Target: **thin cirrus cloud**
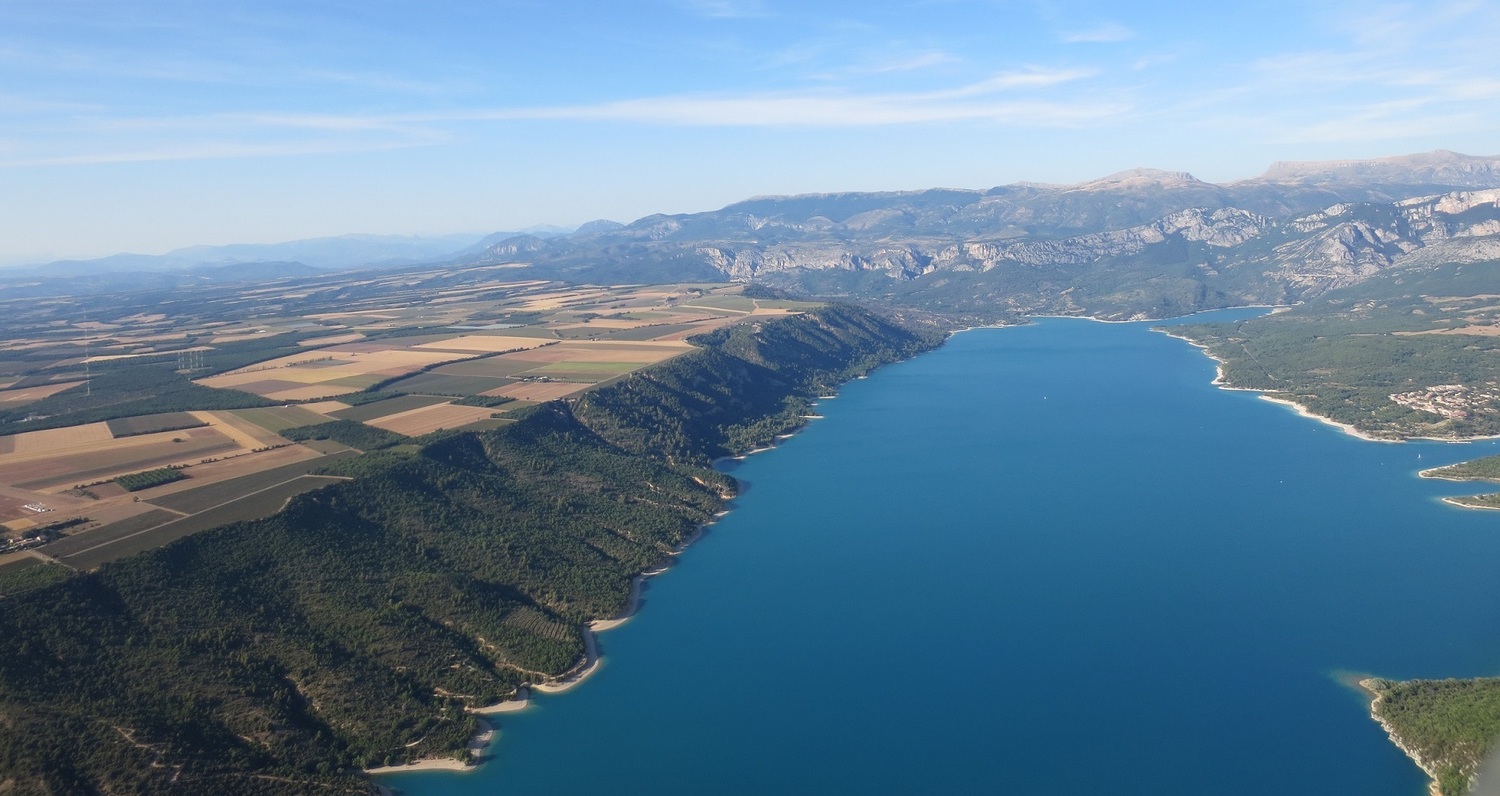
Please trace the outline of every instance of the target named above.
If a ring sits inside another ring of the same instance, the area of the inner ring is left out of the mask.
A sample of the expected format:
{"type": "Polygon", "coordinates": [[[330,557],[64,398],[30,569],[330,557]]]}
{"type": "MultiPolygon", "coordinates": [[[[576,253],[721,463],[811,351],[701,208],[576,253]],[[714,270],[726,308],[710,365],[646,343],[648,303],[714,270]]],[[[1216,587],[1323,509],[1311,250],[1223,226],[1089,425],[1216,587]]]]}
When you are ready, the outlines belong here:
{"type": "Polygon", "coordinates": [[[131,134],[149,136],[152,144],[125,151],[85,153],[48,153],[0,161],[0,166],[34,166],[206,159],[373,151],[437,145],[450,141],[454,125],[491,122],[568,121],[691,127],[732,127],[833,129],[970,121],[1017,128],[1076,127],[1118,119],[1131,112],[1131,106],[1117,97],[1106,99],[1037,97],[1033,91],[1084,81],[1098,73],[1091,69],[1032,69],[1000,73],[977,82],[920,92],[859,93],[833,89],[758,93],[669,95],[586,104],[384,114],[295,113],[232,113],[169,117],[95,118],[71,122],[73,129],[109,139],[131,134]],[[175,145],[162,139],[178,139],[175,145]]]}
{"type": "Polygon", "coordinates": [[[1082,80],[1097,73],[1088,69],[1055,70],[1035,69],[1002,73],[972,84],[923,92],[858,94],[838,91],[815,91],[720,95],[706,94],[630,99],[593,104],[493,110],[475,113],[468,118],[499,120],[577,120],[614,121],[679,126],[806,127],[833,128],[979,120],[1022,126],[1067,126],[1099,121],[1125,113],[1129,106],[1119,101],[1065,101],[1049,99],[1003,99],[1002,94],[1013,90],[1050,87],[1082,80]]]}

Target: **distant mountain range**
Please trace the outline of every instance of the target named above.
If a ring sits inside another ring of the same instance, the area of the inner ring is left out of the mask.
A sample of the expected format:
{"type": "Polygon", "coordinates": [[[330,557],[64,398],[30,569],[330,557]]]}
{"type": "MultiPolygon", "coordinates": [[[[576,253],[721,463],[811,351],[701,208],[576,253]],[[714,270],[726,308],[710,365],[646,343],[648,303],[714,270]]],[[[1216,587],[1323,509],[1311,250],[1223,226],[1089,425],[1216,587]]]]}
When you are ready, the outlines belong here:
{"type": "Polygon", "coordinates": [[[355,234],[278,243],[187,247],[159,255],[119,254],[88,260],[62,260],[43,264],[0,269],[0,293],[13,297],[20,290],[32,295],[64,295],[74,292],[106,292],[116,290],[162,288],[207,282],[253,282],[358,268],[393,268],[448,261],[470,255],[480,246],[524,234],[542,237],[570,233],[571,229],[546,226],[519,232],[504,232],[485,237],[474,233],[436,236],[411,236],[355,234]]]}
{"type": "Polygon", "coordinates": [[[1293,302],[1409,264],[1500,259],[1500,158],[1437,152],[1367,160],[1275,163],[1260,177],[1224,184],[1205,183],[1184,172],[1136,169],[1075,185],[1021,183],[982,190],[949,189],[756,197],[711,212],[647,216],[629,224],[595,220],[572,231],[543,227],[517,233],[424,238],[358,235],[286,243],[188,248],[157,256],[127,255],[0,271],[0,295],[49,295],[208,281],[257,281],[339,269],[374,267],[424,268],[429,264],[528,263],[536,276],[585,282],[746,281],[811,295],[867,299],[964,315],[1052,313],[1155,318],[1228,305],[1293,302]]]}
{"type": "Polygon", "coordinates": [[[578,281],[662,281],[720,279],[759,282],[815,295],[872,298],[948,311],[1100,314],[1115,317],[1156,317],[1233,304],[1287,302],[1358,281],[1385,268],[1439,258],[1500,259],[1500,195],[1490,189],[1500,188],[1500,158],[1438,152],[1371,160],[1276,164],[1260,177],[1222,185],[1204,182],[1184,173],[1139,168],[1077,185],[1016,184],[984,190],[949,190],[758,197],[707,213],[649,216],[622,227],[603,226],[547,239],[530,234],[495,240],[465,255],[464,262],[529,262],[542,275],[578,281]]]}

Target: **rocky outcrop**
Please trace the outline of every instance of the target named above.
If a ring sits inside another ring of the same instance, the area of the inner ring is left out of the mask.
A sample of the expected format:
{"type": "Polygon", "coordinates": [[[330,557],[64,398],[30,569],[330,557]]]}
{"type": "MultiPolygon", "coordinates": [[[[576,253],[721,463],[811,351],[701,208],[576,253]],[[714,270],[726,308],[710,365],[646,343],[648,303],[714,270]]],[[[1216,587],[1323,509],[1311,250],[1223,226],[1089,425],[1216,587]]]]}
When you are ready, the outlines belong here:
{"type": "Polygon", "coordinates": [[[1421,261],[1480,261],[1500,255],[1500,190],[1464,191],[1398,201],[1386,206],[1357,205],[1345,202],[1287,223],[1287,229],[1302,236],[1275,247],[1275,275],[1288,284],[1319,291],[1348,286],[1386,269],[1415,260],[1413,255],[1431,246],[1439,250],[1421,261]]]}

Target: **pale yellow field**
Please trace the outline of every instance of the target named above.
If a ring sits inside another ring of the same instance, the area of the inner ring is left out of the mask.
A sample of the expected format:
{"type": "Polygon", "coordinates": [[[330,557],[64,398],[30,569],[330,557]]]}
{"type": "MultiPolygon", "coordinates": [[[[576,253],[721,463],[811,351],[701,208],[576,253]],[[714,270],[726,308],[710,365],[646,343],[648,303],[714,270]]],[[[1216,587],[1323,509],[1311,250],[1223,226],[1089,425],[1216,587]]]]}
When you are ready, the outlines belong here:
{"type": "Polygon", "coordinates": [[[323,398],[358,391],[359,387],[326,384],[335,380],[369,375],[394,376],[412,372],[426,366],[466,358],[462,353],[396,349],[374,352],[322,351],[311,357],[307,354],[294,355],[258,364],[242,370],[202,379],[198,383],[217,388],[244,388],[275,400],[305,400],[323,398]],[[257,383],[267,381],[295,383],[308,386],[303,388],[269,385],[257,388],[257,383]]]}
{"type": "Polygon", "coordinates": [[[322,384],[264,393],[262,396],[274,401],[297,401],[325,399],[361,391],[361,388],[328,384],[322,384]]]}
{"type": "Polygon", "coordinates": [[[678,342],[683,341],[690,337],[707,332],[720,327],[730,325],[744,321],[747,316],[733,316],[709,320],[698,324],[693,328],[667,334],[658,338],[653,342],[678,342]]]}
{"type": "Polygon", "coordinates": [[[1442,335],[1500,336],[1500,326],[1488,325],[1473,325],[1451,329],[1447,329],[1420,331],[1398,331],[1393,334],[1400,336],[1425,335],[1431,334],[1442,335]]]}
{"type": "Polygon", "coordinates": [[[561,330],[584,329],[600,329],[617,330],[632,329],[664,322],[660,320],[637,320],[623,319],[597,318],[584,323],[577,323],[567,324],[550,327],[561,330]]]}
{"type": "Polygon", "coordinates": [[[26,432],[14,436],[14,446],[11,453],[0,456],[2,460],[11,460],[15,457],[32,457],[39,453],[50,455],[83,452],[103,443],[115,441],[106,423],[100,422],[72,427],[26,432]]]}
{"type": "Polygon", "coordinates": [[[222,344],[260,339],[274,336],[282,332],[275,330],[264,330],[260,331],[238,334],[231,334],[216,336],[209,341],[213,344],[222,344]]]}
{"type": "Polygon", "coordinates": [[[412,347],[416,349],[433,350],[450,350],[485,353],[532,349],[554,342],[544,338],[476,335],[467,335],[451,339],[420,344],[412,347]]]}
{"type": "Polygon", "coordinates": [[[242,418],[226,412],[194,411],[190,414],[231,439],[245,449],[250,450],[285,443],[285,439],[242,418]]]}
{"type": "Polygon", "coordinates": [[[607,295],[603,290],[586,290],[547,294],[541,297],[527,301],[520,306],[525,310],[553,310],[563,308],[581,301],[593,299],[607,295]]]}
{"type": "Polygon", "coordinates": [[[364,339],[366,335],[356,332],[348,334],[317,338],[310,340],[303,340],[298,342],[298,345],[305,346],[315,346],[334,345],[358,341],[364,339]]]}
{"type": "Polygon", "coordinates": [[[342,319],[359,319],[372,318],[384,320],[400,319],[401,315],[375,310],[367,311],[354,311],[312,314],[307,316],[308,318],[337,320],[342,319]]]}
{"type": "Polygon", "coordinates": [[[455,428],[488,418],[498,410],[493,408],[462,406],[450,404],[437,404],[391,415],[365,422],[369,425],[409,436],[417,436],[444,428],[455,428]]]}
{"type": "Polygon", "coordinates": [[[588,389],[594,385],[562,382],[522,382],[482,393],[487,396],[503,396],[523,400],[542,402],[563,398],[588,389]]]}
{"type": "Polygon", "coordinates": [[[301,405],[301,408],[321,414],[327,415],[332,412],[350,408],[350,405],[339,401],[329,400],[306,404],[301,405]]]}
{"type": "Polygon", "coordinates": [[[71,381],[20,389],[0,391],[0,404],[25,403],[36,401],[83,383],[82,381],[71,381]]]}
{"type": "Polygon", "coordinates": [[[0,483],[45,492],[64,490],[79,482],[103,480],[118,474],[176,464],[193,464],[204,458],[233,455],[243,450],[237,441],[213,427],[145,434],[116,439],[102,438],[99,423],[65,429],[31,432],[17,436],[17,450],[0,456],[0,483]],[[49,440],[66,443],[42,446],[49,440]],[[72,437],[65,437],[59,432],[72,432],[72,437]]]}
{"type": "Polygon", "coordinates": [[[656,363],[692,349],[690,344],[679,341],[568,341],[543,348],[504,355],[501,359],[535,362],[542,364],[556,364],[570,361],[632,363],[656,363]]]}

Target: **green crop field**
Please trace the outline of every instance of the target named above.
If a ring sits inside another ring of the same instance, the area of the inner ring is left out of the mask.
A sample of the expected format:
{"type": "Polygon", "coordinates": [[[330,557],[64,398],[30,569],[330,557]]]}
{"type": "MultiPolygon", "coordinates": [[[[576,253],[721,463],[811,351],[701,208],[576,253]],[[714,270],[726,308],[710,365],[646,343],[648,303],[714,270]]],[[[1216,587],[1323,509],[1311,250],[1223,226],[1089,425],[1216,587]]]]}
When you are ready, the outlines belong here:
{"type": "Polygon", "coordinates": [[[434,370],[433,373],[455,376],[474,376],[494,378],[502,378],[522,373],[535,367],[537,362],[503,357],[486,357],[442,365],[434,370]]]}
{"type": "MultiPolygon", "coordinates": [[[[345,410],[340,410],[330,413],[332,417],[363,422],[410,410],[445,402],[446,398],[416,395],[401,395],[396,397],[352,407],[345,410]]],[[[297,425],[310,425],[320,421],[314,420],[297,425]]]]}
{"type": "Polygon", "coordinates": [[[81,570],[90,570],[110,561],[121,559],[142,551],[153,549],[190,535],[234,522],[258,519],[269,516],[280,510],[291,497],[337,482],[342,479],[323,476],[303,476],[179,520],[173,521],[134,535],[82,551],[65,559],[67,564],[81,570]]]}
{"type": "Polygon", "coordinates": [[[820,302],[815,302],[792,300],[782,300],[758,299],[754,301],[761,309],[811,310],[825,305],[820,302]]]}
{"type": "Polygon", "coordinates": [[[332,460],[354,454],[350,451],[294,463],[152,499],[147,502],[170,510],[191,514],[206,511],[214,507],[234,501],[299,477],[327,464],[332,460]]]}
{"type": "Polygon", "coordinates": [[[209,424],[186,412],[171,412],[158,414],[115,419],[107,421],[107,426],[114,437],[118,438],[201,427],[209,424]]]}
{"type": "Polygon", "coordinates": [[[41,552],[57,559],[62,559],[99,545],[125,538],[146,530],[180,518],[179,514],[157,508],[138,515],[65,537],[40,548],[41,552]]]}
{"type": "Polygon", "coordinates": [[[533,372],[554,375],[558,373],[581,373],[599,375],[615,375],[629,372],[650,363],[570,361],[542,365],[534,369],[533,372]]]}
{"type": "Polygon", "coordinates": [[[713,296],[692,301],[682,305],[686,307],[704,307],[749,313],[757,308],[754,300],[740,296],[713,296]]]}
{"type": "Polygon", "coordinates": [[[275,434],[287,428],[325,422],[326,418],[312,411],[294,406],[234,410],[232,413],[275,434]]]}
{"type": "Polygon", "coordinates": [[[350,388],[361,390],[368,388],[389,378],[389,377],[376,374],[359,374],[330,380],[314,386],[322,386],[327,385],[350,388]]]}
{"type": "Polygon", "coordinates": [[[499,388],[514,382],[510,379],[463,375],[450,375],[439,372],[428,372],[388,385],[386,389],[414,394],[453,396],[468,396],[499,388]]]}
{"type": "Polygon", "coordinates": [[[621,330],[604,336],[604,339],[627,341],[639,341],[652,340],[662,336],[695,328],[696,324],[668,324],[657,326],[640,327],[633,329],[621,330]]]}

